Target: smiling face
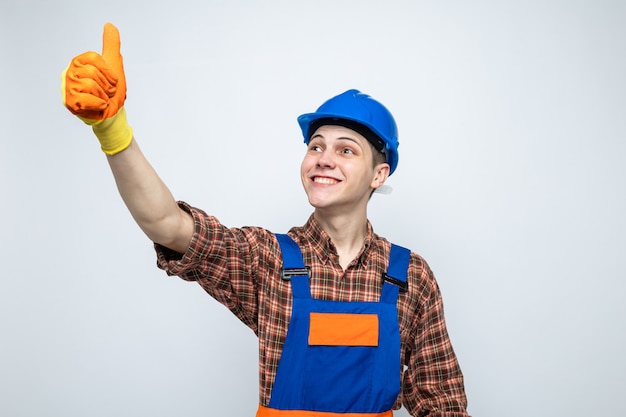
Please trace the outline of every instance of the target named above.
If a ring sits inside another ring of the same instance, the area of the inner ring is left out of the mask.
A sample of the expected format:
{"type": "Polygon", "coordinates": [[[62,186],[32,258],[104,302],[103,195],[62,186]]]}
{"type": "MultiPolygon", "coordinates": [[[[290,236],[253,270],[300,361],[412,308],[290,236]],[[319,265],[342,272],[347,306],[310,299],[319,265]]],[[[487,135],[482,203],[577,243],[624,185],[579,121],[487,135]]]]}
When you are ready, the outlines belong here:
{"type": "Polygon", "coordinates": [[[374,163],[374,149],[362,135],[346,127],[331,125],[324,125],[317,129],[310,139],[306,154],[301,165],[301,179],[311,205],[319,211],[326,211],[332,214],[352,213],[356,210],[364,212],[372,190],[383,184],[388,176],[389,172],[389,165],[385,163],[374,163]]]}

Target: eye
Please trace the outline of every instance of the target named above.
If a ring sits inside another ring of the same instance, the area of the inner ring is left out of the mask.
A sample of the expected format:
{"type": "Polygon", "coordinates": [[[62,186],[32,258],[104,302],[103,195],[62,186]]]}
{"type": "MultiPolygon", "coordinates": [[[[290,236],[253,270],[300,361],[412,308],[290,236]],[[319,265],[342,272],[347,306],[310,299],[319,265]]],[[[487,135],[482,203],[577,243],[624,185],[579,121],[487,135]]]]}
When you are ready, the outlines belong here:
{"type": "Polygon", "coordinates": [[[309,143],[308,146],[308,150],[312,152],[322,152],[323,150],[322,144],[317,138],[313,138],[309,143]]]}

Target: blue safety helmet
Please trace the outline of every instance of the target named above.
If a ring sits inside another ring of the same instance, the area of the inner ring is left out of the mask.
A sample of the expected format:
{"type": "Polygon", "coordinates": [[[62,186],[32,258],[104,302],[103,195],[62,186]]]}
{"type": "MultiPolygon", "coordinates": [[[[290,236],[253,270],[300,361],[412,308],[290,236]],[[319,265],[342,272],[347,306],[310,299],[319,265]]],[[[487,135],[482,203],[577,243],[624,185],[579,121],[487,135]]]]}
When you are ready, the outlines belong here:
{"type": "Polygon", "coordinates": [[[395,121],[389,110],[383,105],[368,95],[355,89],[351,89],[324,102],[315,113],[306,113],[297,118],[304,137],[304,141],[307,145],[311,136],[321,125],[340,125],[351,129],[363,135],[376,149],[385,154],[387,162],[390,166],[390,176],[395,170],[398,163],[398,133],[395,121]]]}

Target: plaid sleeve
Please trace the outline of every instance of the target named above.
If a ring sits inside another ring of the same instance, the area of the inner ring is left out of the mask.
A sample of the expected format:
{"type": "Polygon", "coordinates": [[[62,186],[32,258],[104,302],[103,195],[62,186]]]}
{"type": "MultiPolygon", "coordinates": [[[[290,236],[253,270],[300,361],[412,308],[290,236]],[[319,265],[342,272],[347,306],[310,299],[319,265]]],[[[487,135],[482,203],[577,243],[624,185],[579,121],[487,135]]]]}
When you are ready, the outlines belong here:
{"type": "Polygon", "coordinates": [[[443,303],[439,287],[429,267],[422,259],[418,258],[419,262],[412,263],[411,268],[419,277],[415,296],[418,303],[418,313],[413,318],[410,334],[409,348],[406,354],[405,362],[407,366],[403,379],[402,397],[405,408],[414,416],[445,417],[468,417],[466,397],[464,387],[464,379],[448,335],[444,315],[443,303]]]}
{"type": "Polygon", "coordinates": [[[190,213],[194,220],[195,230],[189,247],[185,254],[177,254],[159,245],[155,245],[157,256],[157,265],[169,275],[177,276],[188,281],[195,281],[210,295],[227,308],[256,333],[258,325],[257,321],[258,313],[258,269],[257,265],[260,258],[265,258],[259,254],[266,245],[266,241],[271,239],[270,233],[259,228],[228,228],[220,223],[218,219],[179,201],[180,207],[190,213]]]}

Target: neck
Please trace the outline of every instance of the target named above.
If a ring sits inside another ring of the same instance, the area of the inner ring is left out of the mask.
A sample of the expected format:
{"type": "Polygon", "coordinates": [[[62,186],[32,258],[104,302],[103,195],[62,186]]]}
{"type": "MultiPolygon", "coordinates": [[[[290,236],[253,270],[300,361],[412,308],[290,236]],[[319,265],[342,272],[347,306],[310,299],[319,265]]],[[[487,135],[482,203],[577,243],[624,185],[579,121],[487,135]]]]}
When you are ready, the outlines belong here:
{"type": "Polygon", "coordinates": [[[340,265],[345,270],[348,265],[360,252],[363,246],[367,231],[367,216],[366,212],[337,215],[330,215],[320,210],[316,210],[314,213],[315,218],[322,228],[330,237],[338,253],[340,265]]]}

